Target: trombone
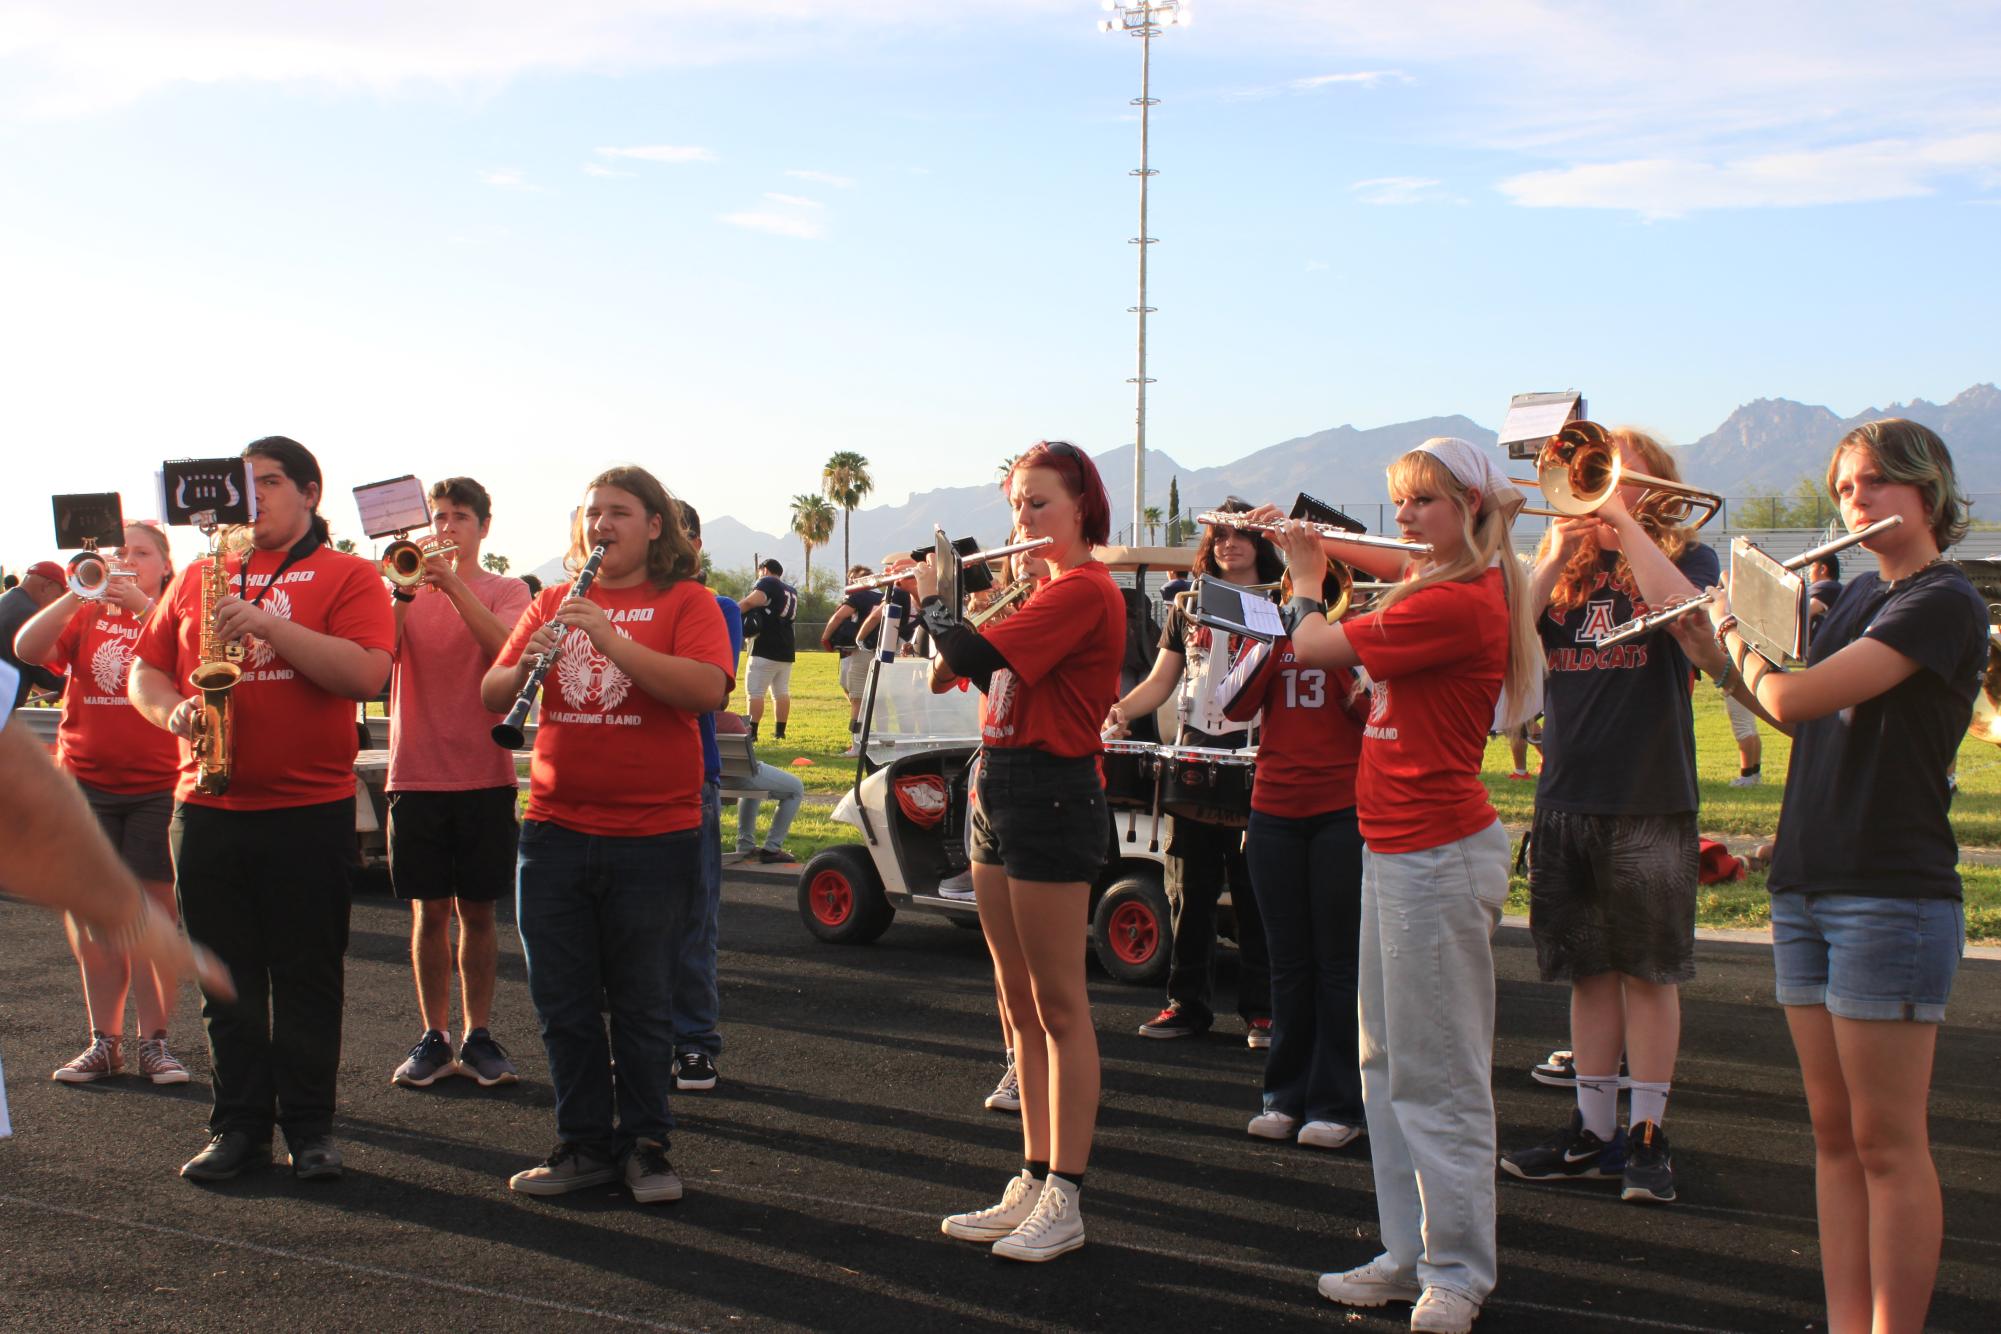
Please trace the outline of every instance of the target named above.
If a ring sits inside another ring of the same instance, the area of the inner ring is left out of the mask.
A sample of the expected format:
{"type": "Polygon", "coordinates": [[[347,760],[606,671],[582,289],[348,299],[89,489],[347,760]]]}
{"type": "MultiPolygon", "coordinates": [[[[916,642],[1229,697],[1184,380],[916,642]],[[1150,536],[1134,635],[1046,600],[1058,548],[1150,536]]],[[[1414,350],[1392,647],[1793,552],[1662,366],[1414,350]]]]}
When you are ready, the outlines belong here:
{"type": "Polygon", "coordinates": [[[1627,470],[1607,429],[1594,421],[1571,421],[1543,444],[1536,461],[1537,479],[1507,478],[1516,487],[1536,486],[1548,502],[1548,507],[1525,507],[1520,513],[1559,518],[1582,517],[1594,514],[1621,486],[1638,485],[1646,489],[1634,509],[1635,518],[1653,521],[1657,526],[1702,528],[1721,508],[1722,497],[1682,483],[1627,470]]]}
{"type": "Polygon", "coordinates": [[[454,553],[458,550],[457,544],[433,535],[419,542],[400,535],[385,548],[379,564],[383,577],[398,588],[408,589],[416,586],[424,576],[426,561],[454,553]]]}
{"type": "MultiPolygon", "coordinates": [[[[1397,551],[1409,556],[1428,555],[1432,552],[1432,544],[1415,542],[1350,531],[1337,525],[1305,521],[1321,538],[1342,541],[1365,547],[1397,551]]],[[[1208,511],[1196,515],[1196,522],[1204,525],[1228,527],[1244,531],[1275,534],[1281,531],[1281,524],[1246,522],[1241,512],[1208,511]]]]}

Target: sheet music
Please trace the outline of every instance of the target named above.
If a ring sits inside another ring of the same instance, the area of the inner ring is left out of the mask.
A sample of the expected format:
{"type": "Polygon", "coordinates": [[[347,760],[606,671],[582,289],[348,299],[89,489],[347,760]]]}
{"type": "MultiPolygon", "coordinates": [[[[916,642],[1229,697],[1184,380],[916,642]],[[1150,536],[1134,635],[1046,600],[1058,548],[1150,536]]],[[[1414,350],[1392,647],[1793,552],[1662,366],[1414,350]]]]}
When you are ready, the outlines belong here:
{"type": "Polygon", "coordinates": [[[1272,639],[1282,637],[1286,633],[1278,607],[1262,598],[1248,596],[1242,600],[1243,624],[1257,636],[1272,639]]]}
{"type": "Polygon", "coordinates": [[[1538,443],[1558,433],[1569,419],[1579,403],[1580,395],[1574,391],[1515,395],[1499,435],[1498,443],[1504,447],[1513,442],[1531,441],[1538,443]]]}

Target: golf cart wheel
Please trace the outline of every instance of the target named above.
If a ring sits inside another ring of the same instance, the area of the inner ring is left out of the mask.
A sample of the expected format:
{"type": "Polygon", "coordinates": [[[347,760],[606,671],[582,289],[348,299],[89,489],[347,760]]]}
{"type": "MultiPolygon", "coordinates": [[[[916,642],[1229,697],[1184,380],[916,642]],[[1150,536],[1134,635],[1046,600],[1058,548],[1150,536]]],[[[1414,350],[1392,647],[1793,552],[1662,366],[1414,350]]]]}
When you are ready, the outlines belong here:
{"type": "Polygon", "coordinates": [[[1151,985],[1164,979],[1169,963],[1171,935],[1170,910],[1164,890],[1157,877],[1143,873],[1122,878],[1107,889],[1098,902],[1092,921],[1092,942],[1102,968],[1114,979],[1132,985],[1151,985]]]}
{"type": "Polygon", "coordinates": [[[801,872],[798,889],[799,912],[808,930],[819,940],[841,944],[862,944],[874,941],[889,927],[894,915],[877,874],[864,849],[858,845],[840,845],[826,849],[812,858],[801,872]]]}

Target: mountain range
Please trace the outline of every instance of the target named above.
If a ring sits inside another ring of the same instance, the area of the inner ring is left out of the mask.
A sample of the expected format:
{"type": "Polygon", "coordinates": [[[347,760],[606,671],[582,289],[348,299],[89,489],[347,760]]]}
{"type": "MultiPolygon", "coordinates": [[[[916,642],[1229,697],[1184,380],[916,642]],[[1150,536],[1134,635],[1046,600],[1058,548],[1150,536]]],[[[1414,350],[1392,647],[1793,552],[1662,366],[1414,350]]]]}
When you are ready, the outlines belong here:
{"type": "MultiPolygon", "coordinates": [[[[1936,429],[1952,448],[1962,487],[1969,492],[2001,492],[2001,388],[1983,382],[1941,405],[1918,399],[1843,417],[1824,406],[1762,398],[1737,408],[1720,426],[1676,453],[1685,479],[1730,497],[1789,491],[1801,476],[1821,476],[1832,444],[1856,425],[1887,416],[1905,416],[1936,429]]],[[[1363,429],[1348,424],[1278,442],[1219,466],[1189,469],[1159,450],[1147,451],[1149,501],[1165,511],[1169,479],[1176,477],[1184,515],[1215,506],[1230,495],[1288,505],[1297,492],[1310,492],[1380,530],[1388,526],[1382,476],[1388,462],[1430,436],[1452,435],[1491,449],[1497,432],[1460,414],[1363,429]]],[[[859,509],[853,513],[853,560],[875,566],[884,553],[928,544],[934,523],[955,536],[971,535],[993,545],[1005,541],[1009,515],[994,475],[963,485],[914,493],[901,504],[859,509]]],[[[793,574],[801,562],[798,537],[761,532],[727,515],[705,516],[705,544],[717,568],[748,568],[756,557],[776,555],[793,574]]],[[[1124,513],[1130,493],[1132,446],[1123,446],[1093,456],[1113,496],[1115,514],[1124,513]]],[[[838,523],[832,541],[814,552],[815,567],[832,568],[840,563],[841,529],[838,523]]],[[[545,578],[563,576],[554,560],[536,571],[545,578]]]]}

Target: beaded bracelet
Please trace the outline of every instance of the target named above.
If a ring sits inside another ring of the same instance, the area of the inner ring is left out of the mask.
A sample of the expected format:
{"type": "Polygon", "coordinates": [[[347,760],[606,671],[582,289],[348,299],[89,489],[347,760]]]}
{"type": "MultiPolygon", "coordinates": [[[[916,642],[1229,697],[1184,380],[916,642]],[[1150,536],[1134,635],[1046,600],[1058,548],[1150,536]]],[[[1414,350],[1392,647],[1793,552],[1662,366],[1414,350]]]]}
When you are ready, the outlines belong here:
{"type": "Polygon", "coordinates": [[[1726,665],[1722,674],[1714,680],[1715,688],[1722,694],[1729,695],[1732,690],[1733,679],[1739,676],[1736,666],[1726,655],[1726,665]]]}

